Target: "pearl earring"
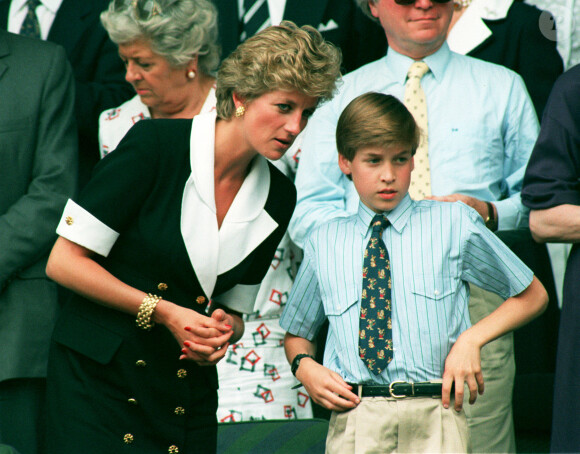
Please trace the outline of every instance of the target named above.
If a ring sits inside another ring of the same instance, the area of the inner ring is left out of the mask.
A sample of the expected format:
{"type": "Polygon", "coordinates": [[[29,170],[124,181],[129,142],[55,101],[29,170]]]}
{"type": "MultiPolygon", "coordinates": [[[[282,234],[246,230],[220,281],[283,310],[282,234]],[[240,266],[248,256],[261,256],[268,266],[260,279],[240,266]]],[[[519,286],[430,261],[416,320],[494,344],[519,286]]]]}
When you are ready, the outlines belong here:
{"type": "Polygon", "coordinates": [[[191,80],[192,80],[196,77],[196,73],[192,70],[191,70],[187,73],[187,77],[191,80]]]}
{"type": "Polygon", "coordinates": [[[244,116],[246,108],[242,105],[241,105],[237,107],[235,111],[235,117],[239,118],[243,116],[244,116]]]}

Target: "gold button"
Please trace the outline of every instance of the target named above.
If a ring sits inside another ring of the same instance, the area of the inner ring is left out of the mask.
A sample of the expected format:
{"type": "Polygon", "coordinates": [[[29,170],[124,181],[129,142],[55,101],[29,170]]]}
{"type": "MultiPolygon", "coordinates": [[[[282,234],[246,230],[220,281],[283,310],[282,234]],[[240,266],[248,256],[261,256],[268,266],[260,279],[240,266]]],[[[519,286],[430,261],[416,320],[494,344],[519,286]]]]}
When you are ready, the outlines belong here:
{"type": "Polygon", "coordinates": [[[159,283],[158,285],[158,289],[161,291],[166,291],[168,289],[168,285],[165,283],[159,283]]]}
{"type": "Polygon", "coordinates": [[[134,440],[134,436],[132,434],[128,433],[124,435],[124,442],[127,444],[131,444],[134,440]]]}
{"type": "Polygon", "coordinates": [[[180,378],[185,378],[187,375],[187,370],[185,369],[179,369],[177,372],[177,377],[180,378]]]}
{"type": "Polygon", "coordinates": [[[129,403],[133,405],[137,405],[138,404],[137,400],[133,398],[129,398],[128,400],[128,404],[129,403]]]}
{"type": "Polygon", "coordinates": [[[145,367],[147,365],[145,361],[143,360],[139,360],[135,362],[136,366],[141,367],[145,367]]]}
{"type": "Polygon", "coordinates": [[[183,407],[179,406],[180,407],[175,408],[174,413],[177,415],[184,415],[185,413],[185,409],[183,407]]]}
{"type": "Polygon", "coordinates": [[[71,216],[67,216],[65,219],[66,224],[68,225],[72,225],[74,222],[73,218],[71,216]]]}
{"type": "Polygon", "coordinates": [[[204,304],[206,300],[207,299],[203,296],[199,296],[198,298],[197,296],[196,302],[199,304],[204,304]]]}
{"type": "Polygon", "coordinates": [[[175,454],[179,453],[179,450],[177,446],[173,445],[169,447],[168,452],[171,454],[175,454]]]}

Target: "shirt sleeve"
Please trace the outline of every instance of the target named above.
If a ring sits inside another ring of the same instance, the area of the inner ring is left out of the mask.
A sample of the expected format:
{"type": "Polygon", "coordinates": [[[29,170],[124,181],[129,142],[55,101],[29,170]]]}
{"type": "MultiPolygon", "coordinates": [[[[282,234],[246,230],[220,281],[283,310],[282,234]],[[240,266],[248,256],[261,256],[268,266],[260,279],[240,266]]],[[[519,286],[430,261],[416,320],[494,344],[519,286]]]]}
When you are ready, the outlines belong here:
{"type": "Polygon", "coordinates": [[[506,230],[527,227],[529,211],[521,202],[521,191],[524,172],[539,132],[539,126],[536,114],[530,98],[523,82],[520,76],[514,75],[513,81],[507,105],[508,109],[502,125],[504,130],[504,186],[501,190],[506,197],[494,203],[498,213],[498,230],[506,230]]]}
{"type": "Polygon", "coordinates": [[[475,211],[464,208],[463,218],[462,259],[461,278],[482,288],[498,295],[505,299],[519,294],[529,286],[533,278],[533,272],[494,234],[486,228],[481,217],[475,211]]]}
{"type": "Polygon", "coordinates": [[[320,327],[325,320],[325,317],[316,270],[316,262],[314,258],[314,247],[311,237],[308,237],[305,244],[304,257],[299,270],[280,320],[280,326],[291,334],[313,341],[320,327]]]}
{"type": "Polygon", "coordinates": [[[337,120],[340,112],[336,113],[338,103],[336,99],[318,108],[305,130],[301,149],[300,160],[295,181],[297,192],[297,205],[289,226],[289,235],[298,246],[302,247],[306,236],[312,228],[337,217],[345,217],[349,215],[345,204],[348,180],[341,171],[338,165],[338,154],[335,142],[335,133],[337,120]]]}

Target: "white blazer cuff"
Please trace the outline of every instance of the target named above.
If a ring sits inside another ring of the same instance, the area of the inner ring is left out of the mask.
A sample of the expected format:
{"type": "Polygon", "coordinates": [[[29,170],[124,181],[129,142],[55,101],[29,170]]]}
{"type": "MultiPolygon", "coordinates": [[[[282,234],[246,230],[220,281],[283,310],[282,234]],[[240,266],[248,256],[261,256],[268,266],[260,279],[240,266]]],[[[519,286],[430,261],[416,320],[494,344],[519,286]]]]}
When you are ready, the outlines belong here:
{"type": "Polygon", "coordinates": [[[56,233],[60,236],[65,238],[102,256],[107,257],[111,249],[119,236],[118,233],[103,223],[90,213],[70,199],[69,199],[66,205],[62,216],[57,228],[56,233]]]}
{"type": "Polygon", "coordinates": [[[256,297],[260,288],[260,284],[248,285],[239,284],[228,291],[214,298],[216,302],[235,311],[248,314],[253,312],[255,303],[256,297]]]}

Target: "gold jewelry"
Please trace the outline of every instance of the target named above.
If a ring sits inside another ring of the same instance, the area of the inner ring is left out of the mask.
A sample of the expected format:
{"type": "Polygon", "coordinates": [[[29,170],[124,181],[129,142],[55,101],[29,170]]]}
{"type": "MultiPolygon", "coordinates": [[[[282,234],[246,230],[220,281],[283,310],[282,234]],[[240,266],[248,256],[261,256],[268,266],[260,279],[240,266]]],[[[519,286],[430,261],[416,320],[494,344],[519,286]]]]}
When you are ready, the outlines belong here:
{"type": "Polygon", "coordinates": [[[192,80],[196,77],[196,73],[192,70],[191,70],[187,72],[187,77],[191,80],[192,80]]]}
{"type": "Polygon", "coordinates": [[[242,105],[241,105],[237,107],[235,111],[235,117],[239,118],[244,116],[246,108],[242,105]]]}
{"type": "Polygon", "coordinates": [[[155,323],[151,319],[156,307],[158,303],[162,298],[156,295],[149,293],[143,300],[139,308],[136,320],[136,325],[140,328],[147,330],[151,330],[155,323]]]}

